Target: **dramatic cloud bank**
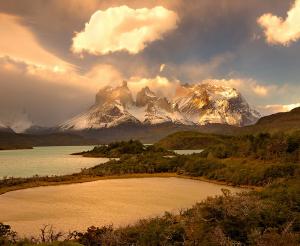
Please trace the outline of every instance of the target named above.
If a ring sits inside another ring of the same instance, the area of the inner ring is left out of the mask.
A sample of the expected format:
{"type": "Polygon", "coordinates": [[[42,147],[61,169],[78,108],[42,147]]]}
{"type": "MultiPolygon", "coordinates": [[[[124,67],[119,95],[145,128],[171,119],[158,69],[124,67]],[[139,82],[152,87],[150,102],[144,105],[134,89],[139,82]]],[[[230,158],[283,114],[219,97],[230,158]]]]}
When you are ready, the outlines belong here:
{"type": "Polygon", "coordinates": [[[300,39],[300,0],[296,0],[292,8],[288,11],[287,16],[285,20],[283,18],[273,15],[269,13],[262,15],[258,20],[258,24],[263,28],[266,37],[266,41],[271,44],[279,44],[287,46],[291,43],[296,41],[300,39]]]}
{"type": "Polygon", "coordinates": [[[20,19],[15,16],[4,14],[0,14],[0,34],[1,38],[0,47],[0,58],[8,58],[16,62],[21,62],[26,64],[29,66],[34,66],[40,69],[45,69],[50,70],[54,72],[58,72],[65,71],[72,67],[66,62],[57,57],[43,48],[37,41],[34,36],[29,29],[23,26],[19,23],[20,19]]]}
{"type": "Polygon", "coordinates": [[[84,30],[76,34],[73,39],[72,52],[80,54],[86,52],[95,55],[107,54],[113,52],[125,50],[132,54],[136,54],[143,50],[149,43],[162,38],[164,34],[176,28],[177,26],[178,17],[176,13],[160,6],[150,9],[146,8],[138,9],[133,9],[126,6],[121,6],[119,7],[113,7],[103,11],[99,10],[92,15],[89,22],[85,24],[84,30]]]}
{"type": "Polygon", "coordinates": [[[234,78],[230,79],[208,79],[203,81],[203,83],[209,83],[218,84],[226,86],[235,88],[242,92],[243,95],[247,95],[253,97],[253,96],[258,97],[264,97],[268,96],[270,91],[272,88],[272,86],[267,86],[259,84],[258,82],[252,79],[248,78],[234,78]]]}

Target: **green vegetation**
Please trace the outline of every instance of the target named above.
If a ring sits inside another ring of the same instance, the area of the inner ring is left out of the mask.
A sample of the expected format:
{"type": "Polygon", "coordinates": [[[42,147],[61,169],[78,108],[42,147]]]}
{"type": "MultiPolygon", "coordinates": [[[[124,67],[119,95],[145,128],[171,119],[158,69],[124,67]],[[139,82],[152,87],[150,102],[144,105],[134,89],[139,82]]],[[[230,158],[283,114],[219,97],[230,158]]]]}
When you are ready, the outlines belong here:
{"type": "Polygon", "coordinates": [[[213,145],[225,143],[224,142],[232,137],[228,136],[212,134],[207,134],[199,132],[187,131],[183,131],[185,132],[177,132],[166,137],[159,141],[156,145],[160,147],[162,147],[166,149],[178,149],[176,150],[185,149],[203,149],[213,145]]]}
{"type": "Polygon", "coordinates": [[[151,153],[157,155],[164,155],[173,154],[173,152],[165,150],[165,149],[151,145],[143,145],[140,141],[134,140],[130,140],[128,141],[114,142],[107,145],[102,145],[94,147],[92,150],[78,153],[74,153],[73,155],[81,155],[85,157],[98,157],[117,158],[123,155],[128,154],[134,155],[136,154],[147,153],[151,153]]]}
{"type": "MultiPolygon", "coordinates": [[[[115,143],[102,148],[99,152],[112,156],[118,155],[121,159],[115,160],[84,170],[78,174],[59,177],[37,177],[29,179],[6,179],[0,182],[0,190],[17,185],[26,185],[30,180],[31,184],[42,182],[52,184],[56,182],[76,182],[76,180],[88,180],[109,177],[124,177],[132,175],[173,174],[184,177],[196,177],[219,181],[234,185],[242,185],[261,186],[261,188],[233,196],[228,190],[223,190],[223,196],[211,198],[199,203],[177,215],[167,213],[163,216],[144,220],[130,226],[118,228],[111,226],[88,228],[86,232],[72,232],[60,245],[71,245],[75,243],[83,245],[204,245],[254,245],[267,246],[272,245],[295,246],[300,244],[300,132],[286,134],[262,134],[219,138],[222,140],[208,144],[204,152],[198,154],[165,156],[165,149],[157,149],[159,145],[144,148],[138,141],[115,143]]],[[[3,231],[0,235],[0,242],[23,245],[43,243],[50,245],[58,245],[56,234],[52,232],[52,236],[47,236],[47,240],[33,239],[20,239],[6,226],[2,224],[3,231]]],[[[192,137],[193,133],[183,133],[178,135],[192,137]]],[[[213,135],[211,138],[215,140],[218,136],[213,135]]],[[[195,139],[200,139],[197,132],[195,139]]]]}
{"type": "Polygon", "coordinates": [[[287,132],[291,133],[292,132],[299,131],[300,129],[300,107],[294,109],[289,112],[282,113],[278,113],[271,115],[263,117],[254,125],[241,128],[241,133],[246,134],[246,133],[251,134],[255,134],[263,132],[275,133],[282,132],[287,132]]]}
{"type": "Polygon", "coordinates": [[[278,133],[272,135],[268,133],[261,133],[257,135],[249,135],[234,137],[223,143],[208,147],[202,154],[206,156],[211,155],[218,158],[222,159],[232,157],[238,157],[251,159],[268,161],[277,162],[285,162],[300,163],[300,132],[295,132],[290,134],[278,133]]]}
{"type": "Polygon", "coordinates": [[[258,186],[265,185],[279,178],[293,176],[296,172],[300,171],[300,165],[295,163],[280,163],[266,162],[259,160],[254,160],[242,158],[233,158],[221,159],[210,157],[203,157],[202,154],[197,154],[182,156],[175,156],[172,158],[161,156],[154,156],[150,154],[140,154],[138,155],[124,155],[118,160],[113,160],[82,171],[83,174],[93,176],[104,176],[121,175],[139,173],[176,173],[183,176],[202,177],[209,179],[223,182],[228,184],[237,185],[243,185],[258,186]]]}

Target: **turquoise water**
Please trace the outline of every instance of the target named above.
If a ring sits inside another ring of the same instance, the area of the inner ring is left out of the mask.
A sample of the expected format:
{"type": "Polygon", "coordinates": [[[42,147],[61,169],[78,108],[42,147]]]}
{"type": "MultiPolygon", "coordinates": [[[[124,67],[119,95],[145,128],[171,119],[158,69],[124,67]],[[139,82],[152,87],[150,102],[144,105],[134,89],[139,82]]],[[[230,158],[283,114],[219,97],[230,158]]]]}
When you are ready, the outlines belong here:
{"type": "Polygon", "coordinates": [[[50,147],[37,147],[33,149],[21,150],[8,150],[0,151],[0,178],[7,177],[30,177],[34,175],[44,176],[49,175],[58,175],[71,174],[79,171],[83,168],[88,168],[107,161],[107,158],[89,158],[78,156],[73,156],[69,154],[84,151],[91,149],[91,146],[52,146],[50,147]]]}

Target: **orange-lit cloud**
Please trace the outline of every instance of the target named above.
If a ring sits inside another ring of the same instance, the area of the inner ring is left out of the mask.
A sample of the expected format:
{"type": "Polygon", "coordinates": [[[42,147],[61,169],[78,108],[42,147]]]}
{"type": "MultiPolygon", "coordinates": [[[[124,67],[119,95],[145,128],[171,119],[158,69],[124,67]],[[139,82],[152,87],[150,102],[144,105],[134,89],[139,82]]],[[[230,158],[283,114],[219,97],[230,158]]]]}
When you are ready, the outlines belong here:
{"type": "MultiPolygon", "coordinates": [[[[17,76],[26,80],[37,80],[41,85],[48,86],[51,84],[59,85],[64,87],[75,88],[82,90],[91,92],[95,92],[102,85],[97,83],[97,81],[90,78],[84,74],[82,75],[75,71],[77,70],[66,70],[68,71],[58,69],[54,66],[53,69],[35,64],[30,64],[23,61],[16,61],[8,57],[0,57],[0,74],[4,73],[13,76],[17,76]]],[[[0,85],[6,81],[0,81],[0,85]]]]}
{"type": "Polygon", "coordinates": [[[136,54],[141,51],[150,43],[158,39],[162,39],[164,34],[176,28],[177,26],[178,17],[176,13],[161,6],[158,6],[151,9],[146,8],[138,9],[133,9],[126,6],[121,6],[119,7],[113,7],[103,11],[99,10],[92,15],[89,22],[85,24],[84,30],[75,34],[75,37],[73,38],[72,51],[79,54],[86,52],[95,55],[107,54],[111,52],[122,51],[126,51],[132,54],[136,54]]]}
{"type": "Polygon", "coordinates": [[[273,15],[269,13],[262,15],[258,20],[258,24],[263,28],[266,37],[266,41],[271,44],[279,44],[287,46],[291,43],[296,41],[300,39],[300,0],[296,0],[294,4],[291,9],[287,13],[287,18],[284,20],[283,18],[273,15]]]}
{"type": "Polygon", "coordinates": [[[163,72],[165,68],[166,65],[165,64],[161,64],[160,68],[160,72],[163,72]]]}
{"type": "Polygon", "coordinates": [[[255,96],[263,97],[268,96],[270,92],[274,88],[271,86],[265,86],[260,84],[256,81],[252,79],[246,78],[235,78],[231,79],[209,79],[202,81],[205,83],[209,83],[218,84],[235,88],[242,92],[242,94],[250,95],[251,94],[255,96]]]}
{"type": "Polygon", "coordinates": [[[57,57],[46,50],[39,44],[32,33],[25,27],[19,24],[19,18],[14,16],[4,14],[0,14],[0,58],[9,57],[10,60],[14,60],[16,62],[21,62],[38,67],[42,69],[47,69],[51,70],[55,72],[68,70],[71,66],[66,62],[57,57]]]}
{"type": "MultiPolygon", "coordinates": [[[[102,80],[100,81],[91,76],[95,74],[92,70],[86,74],[81,74],[76,71],[75,66],[66,62],[48,51],[39,44],[34,35],[28,28],[20,24],[20,19],[15,16],[3,14],[0,14],[0,67],[1,71],[13,74],[17,74],[24,77],[37,79],[42,83],[55,83],[65,86],[81,88],[83,90],[96,92],[95,91],[100,87],[102,82],[113,73],[108,69],[97,71],[102,73],[102,80]]],[[[109,83],[112,80],[108,80],[109,83]]]]}
{"type": "Polygon", "coordinates": [[[116,68],[111,65],[105,64],[98,64],[91,68],[84,76],[92,82],[97,84],[101,86],[114,85],[118,85],[124,78],[122,74],[116,68]]]}
{"type": "Polygon", "coordinates": [[[134,95],[143,88],[147,86],[153,91],[159,95],[159,96],[164,97],[166,96],[171,98],[175,96],[176,88],[181,83],[177,80],[170,80],[166,77],[156,76],[157,77],[149,78],[133,77],[129,78],[128,83],[129,88],[131,89],[134,95]]]}

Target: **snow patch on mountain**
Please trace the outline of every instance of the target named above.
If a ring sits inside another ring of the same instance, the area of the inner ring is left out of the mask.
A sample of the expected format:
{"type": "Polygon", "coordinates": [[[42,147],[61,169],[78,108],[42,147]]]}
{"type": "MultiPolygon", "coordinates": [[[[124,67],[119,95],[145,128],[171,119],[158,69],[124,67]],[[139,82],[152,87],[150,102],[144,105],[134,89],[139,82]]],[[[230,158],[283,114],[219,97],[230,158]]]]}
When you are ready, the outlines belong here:
{"type": "Polygon", "coordinates": [[[184,85],[181,90],[186,92],[173,100],[165,97],[158,96],[148,87],[141,89],[136,95],[135,100],[125,81],[121,85],[117,87],[106,87],[102,89],[97,93],[95,103],[88,111],[69,120],[61,125],[59,129],[66,130],[78,130],[108,128],[126,124],[137,124],[152,125],[165,123],[169,123],[189,125],[203,125],[213,123],[227,124],[240,126],[254,123],[261,115],[251,107],[237,90],[233,88],[206,83],[197,84],[192,86],[184,85]]]}
{"type": "Polygon", "coordinates": [[[93,129],[108,128],[116,126],[125,123],[138,123],[138,120],[129,113],[119,101],[115,101],[115,104],[106,104],[101,107],[97,105],[92,106],[88,111],[75,117],[61,125],[60,128],[64,130],[78,130],[93,129]]]}
{"type": "Polygon", "coordinates": [[[183,115],[190,119],[196,124],[203,125],[214,123],[242,126],[252,124],[256,122],[260,118],[260,114],[256,110],[252,109],[239,92],[235,89],[230,87],[206,83],[198,84],[192,86],[187,86],[186,95],[180,97],[175,100],[175,105],[183,115]]]}

